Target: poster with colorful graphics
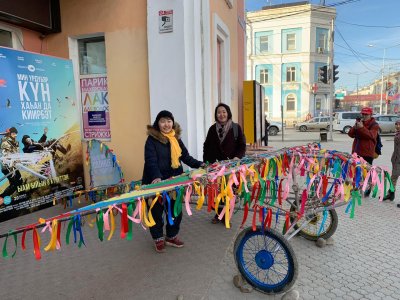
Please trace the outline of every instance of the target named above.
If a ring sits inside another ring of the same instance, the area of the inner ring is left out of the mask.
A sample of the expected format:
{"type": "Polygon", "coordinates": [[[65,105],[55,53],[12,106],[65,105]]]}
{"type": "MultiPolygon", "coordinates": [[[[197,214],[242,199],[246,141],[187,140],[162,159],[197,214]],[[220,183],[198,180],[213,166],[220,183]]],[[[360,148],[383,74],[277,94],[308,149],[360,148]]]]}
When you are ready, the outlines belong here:
{"type": "Polygon", "coordinates": [[[83,168],[80,123],[74,82],[72,61],[64,59],[0,47],[0,133],[1,143],[0,162],[1,166],[0,183],[0,222],[52,205],[54,198],[62,198],[78,190],[83,188],[83,168]]]}
{"type": "Polygon", "coordinates": [[[121,168],[115,155],[112,150],[108,148],[108,146],[97,140],[92,140],[88,142],[88,146],[90,165],[90,184],[91,188],[113,185],[123,182],[123,174],[121,168]]]}
{"type": "Polygon", "coordinates": [[[80,79],[81,101],[82,106],[83,134],[85,140],[94,139],[109,141],[111,138],[108,100],[107,77],[103,75],[90,75],[80,79]]]}

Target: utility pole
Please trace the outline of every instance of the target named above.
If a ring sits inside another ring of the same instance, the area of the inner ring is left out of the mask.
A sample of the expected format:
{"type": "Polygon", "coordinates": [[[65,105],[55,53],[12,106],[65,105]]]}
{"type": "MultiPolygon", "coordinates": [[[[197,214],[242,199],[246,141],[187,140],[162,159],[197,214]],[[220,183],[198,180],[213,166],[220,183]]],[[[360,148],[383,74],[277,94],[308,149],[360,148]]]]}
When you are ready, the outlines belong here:
{"type": "Polygon", "coordinates": [[[333,110],[334,100],[333,102],[334,94],[334,76],[335,78],[334,71],[334,55],[333,51],[334,39],[334,17],[332,17],[331,24],[331,32],[329,42],[329,51],[330,49],[329,58],[329,74],[330,92],[329,115],[330,119],[329,124],[330,140],[333,141],[333,110]]]}

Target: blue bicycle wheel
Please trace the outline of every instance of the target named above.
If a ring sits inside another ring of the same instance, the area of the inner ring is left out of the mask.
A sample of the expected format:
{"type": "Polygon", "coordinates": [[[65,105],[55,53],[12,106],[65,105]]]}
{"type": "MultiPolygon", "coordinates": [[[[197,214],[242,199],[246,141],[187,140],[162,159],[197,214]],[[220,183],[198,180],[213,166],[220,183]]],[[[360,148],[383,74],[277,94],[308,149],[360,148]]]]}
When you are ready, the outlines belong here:
{"type": "Polygon", "coordinates": [[[289,290],[295,282],[298,274],[298,264],[293,249],[285,238],[279,233],[273,230],[268,229],[263,232],[259,226],[255,232],[249,227],[242,231],[236,239],[234,249],[235,260],[238,268],[243,278],[256,289],[264,293],[271,294],[284,292],[289,290]]]}

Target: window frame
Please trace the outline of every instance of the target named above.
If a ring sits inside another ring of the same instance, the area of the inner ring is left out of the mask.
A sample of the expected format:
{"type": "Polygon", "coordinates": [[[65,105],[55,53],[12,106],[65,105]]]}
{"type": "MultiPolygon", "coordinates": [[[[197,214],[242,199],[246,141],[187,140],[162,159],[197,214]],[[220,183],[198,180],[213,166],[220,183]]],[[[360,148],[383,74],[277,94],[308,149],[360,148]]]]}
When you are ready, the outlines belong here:
{"type": "Polygon", "coordinates": [[[263,85],[268,84],[269,82],[269,70],[265,68],[264,69],[260,69],[260,74],[259,76],[260,80],[260,84],[263,85]],[[264,80],[261,79],[264,78],[264,80]],[[265,79],[266,77],[266,81],[265,79]]]}
{"type": "Polygon", "coordinates": [[[261,35],[263,36],[259,36],[258,46],[259,50],[259,53],[263,54],[264,53],[268,53],[269,51],[269,36],[267,35],[261,35]],[[262,46],[260,45],[265,44],[266,44],[266,50],[262,50],[262,46]],[[267,41],[262,42],[262,39],[264,39],[267,41]]]}
{"type": "Polygon", "coordinates": [[[295,112],[296,110],[296,97],[295,95],[291,93],[286,96],[286,101],[285,105],[286,107],[285,108],[286,112],[295,112]],[[293,103],[293,109],[288,109],[289,99],[290,97],[290,103],[293,103]]]}
{"type": "Polygon", "coordinates": [[[296,82],[296,67],[294,66],[287,66],[286,69],[286,82],[296,82]]]}
{"type": "Polygon", "coordinates": [[[287,33],[286,36],[286,50],[289,51],[295,51],[296,49],[296,33],[287,33]],[[293,43],[293,49],[290,48],[289,45],[292,45],[293,43]]]}
{"type": "Polygon", "coordinates": [[[22,31],[18,28],[6,25],[7,24],[0,23],[0,29],[11,33],[11,39],[12,49],[23,50],[24,50],[23,42],[23,38],[22,31]]]}

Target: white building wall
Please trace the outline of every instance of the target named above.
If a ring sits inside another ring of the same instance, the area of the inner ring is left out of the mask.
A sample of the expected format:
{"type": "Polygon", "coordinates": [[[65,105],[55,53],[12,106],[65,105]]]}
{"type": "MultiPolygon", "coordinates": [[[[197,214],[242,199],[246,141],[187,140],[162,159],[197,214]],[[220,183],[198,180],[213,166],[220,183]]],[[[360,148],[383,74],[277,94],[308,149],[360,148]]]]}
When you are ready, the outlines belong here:
{"type": "Polygon", "coordinates": [[[205,126],[204,111],[205,107],[204,98],[204,74],[203,63],[204,51],[202,55],[204,39],[202,39],[201,25],[203,16],[202,1],[168,0],[147,0],[148,17],[147,27],[148,33],[148,53],[149,75],[150,106],[151,120],[154,121],[158,112],[164,109],[170,110],[174,115],[175,119],[183,128],[182,138],[191,155],[200,159],[202,158],[202,145],[205,135],[205,126]],[[158,14],[160,10],[173,10],[173,32],[159,33],[159,25],[158,14]]]}

